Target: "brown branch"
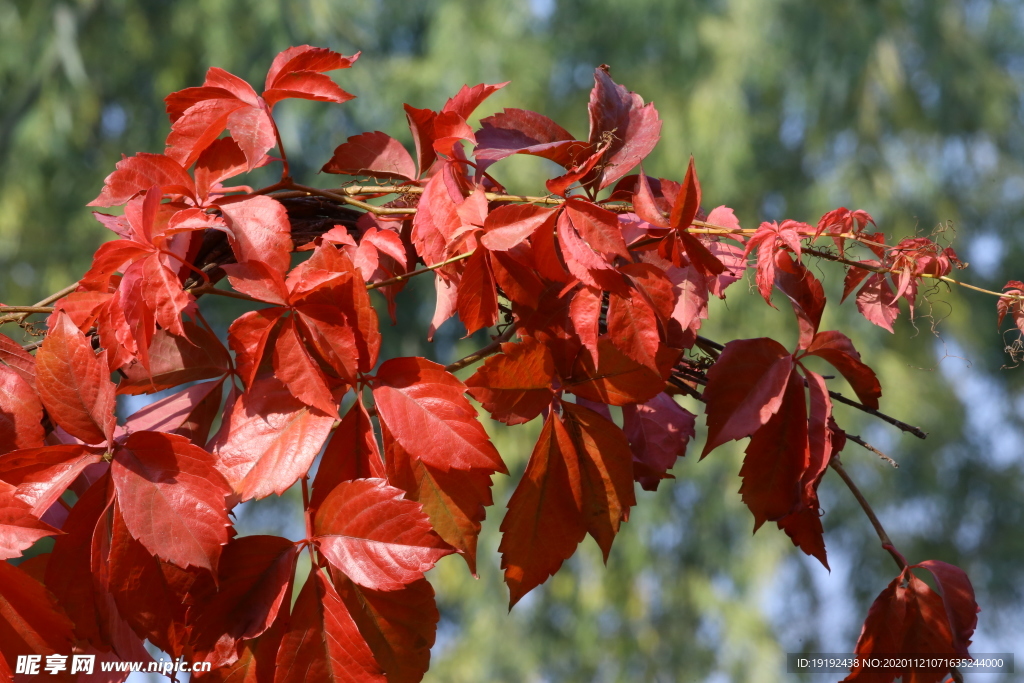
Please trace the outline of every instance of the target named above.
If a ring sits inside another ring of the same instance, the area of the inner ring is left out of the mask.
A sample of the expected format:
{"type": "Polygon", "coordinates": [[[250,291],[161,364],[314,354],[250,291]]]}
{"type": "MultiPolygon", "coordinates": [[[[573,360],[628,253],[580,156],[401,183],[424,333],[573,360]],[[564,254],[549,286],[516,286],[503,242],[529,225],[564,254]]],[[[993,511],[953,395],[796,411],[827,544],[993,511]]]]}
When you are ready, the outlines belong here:
{"type": "Polygon", "coordinates": [[[371,290],[398,283],[403,282],[415,276],[436,270],[445,266],[471,257],[475,252],[475,250],[448,259],[444,261],[420,269],[378,282],[366,285],[367,290],[371,290]]]}
{"type": "Polygon", "coordinates": [[[193,295],[198,297],[204,294],[209,294],[219,296],[232,298],[257,303],[269,303],[248,295],[234,291],[217,289],[214,285],[206,285],[190,290],[193,295]]]}
{"type": "Polygon", "coordinates": [[[855,408],[880,419],[896,427],[921,439],[927,439],[927,433],[915,426],[906,423],[856,401],[850,399],[835,391],[829,391],[830,397],[842,403],[855,408]]]}
{"type": "Polygon", "coordinates": [[[865,449],[875,454],[894,468],[899,468],[899,464],[886,454],[865,441],[859,436],[850,434],[846,434],[847,439],[856,443],[865,449]]]}
{"type": "Polygon", "coordinates": [[[871,506],[843,467],[838,457],[834,455],[829,464],[839,475],[850,490],[871,522],[881,542],[882,546],[892,557],[901,571],[906,568],[907,564],[892,542],[871,506]]]}
{"type": "MultiPolygon", "coordinates": [[[[9,313],[13,314],[18,313],[28,314],[39,313],[53,313],[53,307],[41,306],[0,306],[0,313],[9,313]]],[[[5,321],[8,316],[5,316],[5,321]]]]}
{"type": "Polygon", "coordinates": [[[500,351],[502,344],[512,338],[515,333],[516,329],[514,325],[509,325],[505,331],[495,338],[492,342],[471,354],[446,366],[445,369],[451,373],[466,367],[500,351]]]}

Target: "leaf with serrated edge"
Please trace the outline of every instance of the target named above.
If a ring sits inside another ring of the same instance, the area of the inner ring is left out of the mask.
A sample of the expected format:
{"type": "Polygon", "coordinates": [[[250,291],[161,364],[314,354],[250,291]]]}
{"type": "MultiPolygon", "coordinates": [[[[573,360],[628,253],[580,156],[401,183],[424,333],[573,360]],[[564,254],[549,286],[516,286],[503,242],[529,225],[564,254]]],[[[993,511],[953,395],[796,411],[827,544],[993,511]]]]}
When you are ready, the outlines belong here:
{"type": "Polygon", "coordinates": [[[376,590],[396,590],[419,579],[442,557],[452,553],[453,549],[434,532],[419,503],[405,499],[403,490],[390,486],[383,479],[362,479],[337,484],[317,511],[314,523],[314,532],[321,551],[328,561],[359,585],[376,590]]]}

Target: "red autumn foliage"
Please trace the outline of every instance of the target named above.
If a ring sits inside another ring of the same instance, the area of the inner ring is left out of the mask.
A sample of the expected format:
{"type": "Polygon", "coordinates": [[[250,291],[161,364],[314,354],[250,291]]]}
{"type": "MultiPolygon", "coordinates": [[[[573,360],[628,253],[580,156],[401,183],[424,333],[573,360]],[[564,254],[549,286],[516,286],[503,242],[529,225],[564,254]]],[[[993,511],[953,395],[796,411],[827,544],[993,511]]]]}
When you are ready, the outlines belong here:
{"type": "MultiPolygon", "coordinates": [[[[470,126],[472,111],[506,84],[465,86],[438,111],[405,106],[416,154],[379,130],[353,136],[336,148],[323,171],[399,183],[320,190],[295,184],[284,161],[281,182],[262,190],[223,184],[282,155],[272,109],[287,97],[342,103],[352,98],[324,72],[349,68],[357,58],[303,45],[284,51],[272,62],[262,94],[234,75],[212,67],[203,84],[166,97],[171,126],[164,154],[142,153],[119,161],[92,205],[125,207],[122,216],[95,214],[118,238],[101,246],[77,288],[54,304],[47,335],[34,354],[0,335],[0,559],[18,558],[42,537],[57,536],[52,550],[21,566],[0,563],[0,672],[9,676],[20,655],[90,653],[108,661],[145,659],[144,639],[173,655],[214,665],[200,680],[417,682],[427,669],[439,615],[425,573],[446,555],[460,553],[475,574],[478,536],[491,498],[492,475],[509,473],[469,398],[506,426],[542,419],[542,431],[501,523],[500,558],[512,605],[555,573],[589,532],[607,557],[636,500],[634,483],[654,491],[696,435],[696,415],[675,399],[687,395],[703,405],[707,437],[701,457],[730,441],[747,439],[739,491],[758,528],[772,520],[804,552],[827,564],[817,487],[830,466],[836,469],[847,437],[833,416],[833,397],[875,413],[883,388],[845,333],[819,330],[826,301],[823,286],[804,263],[819,236],[833,239],[848,270],[845,289],[868,320],[891,331],[901,297],[913,307],[921,279],[944,277],[958,261],[952,250],[918,237],[889,248],[866,212],[835,209],[813,226],[792,219],[745,231],[727,206],[702,212],[702,190],[692,157],[681,182],[630,174],[658,143],[661,125],[657,111],[598,67],[589,104],[590,131],[582,141],[540,113],[510,108],[470,126]],[[382,336],[371,290],[380,291],[393,318],[395,297],[410,276],[434,272],[438,298],[430,332],[457,314],[468,334],[496,328],[491,345],[449,367],[416,357],[379,360],[382,336]],[[791,302],[799,335],[794,350],[764,336],[717,344],[698,335],[709,301],[742,276],[754,251],[753,277],[769,305],[776,289],[791,302]],[[303,540],[236,535],[229,514],[238,503],[281,493],[301,481],[306,530],[303,540]],[[546,181],[549,197],[511,197],[486,170],[512,154],[536,155],[558,163],[566,172],[546,181]],[[198,298],[211,293],[232,296],[252,306],[229,325],[228,352],[203,319],[198,298]],[[148,394],[178,389],[117,423],[115,396],[148,394]],[[805,363],[814,356],[834,366],[860,401],[846,399],[805,363]],[[308,220],[311,196],[335,206],[331,219],[308,220]],[[301,550],[314,560],[307,578],[294,576],[301,550]],[[874,259],[846,260],[850,249],[864,247],[874,259]],[[464,381],[452,373],[483,360],[464,381]],[[292,268],[293,252],[312,253],[292,268]],[[380,209],[366,201],[390,196],[380,209]]],[[[967,575],[952,565],[931,560],[905,569],[875,601],[856,647],[859,653],[967,654],[978,611],[967,575]],[[932,572],[939,594],[911,573],[916,568],[932,572]]],[[[1010,281],[997,309],[1024,332],[1020,281],[1010,281]]],[[[906,671],[854,671],[848,680],[890,680],[906,671]]],[[[913,680],[940,680],[943,670],[913,680]]]]}

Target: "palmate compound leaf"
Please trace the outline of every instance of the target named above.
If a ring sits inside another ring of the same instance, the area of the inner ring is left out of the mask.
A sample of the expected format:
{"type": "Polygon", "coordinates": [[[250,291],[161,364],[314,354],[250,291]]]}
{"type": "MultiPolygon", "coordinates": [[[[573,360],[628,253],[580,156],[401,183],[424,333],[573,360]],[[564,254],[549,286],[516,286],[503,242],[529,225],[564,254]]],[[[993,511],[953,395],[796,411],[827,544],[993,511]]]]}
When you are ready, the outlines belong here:
{"type": "Polygon", "coordinates": [[[59,606],[53,595],[44,586],[21,569],[6,562],[0,562],[0,652],[10,671],[15,671],[18,655],[35,654],[45,655],[70,653],[73,643],[72,624],[59,606]]]}
{"type": "Polygon", "coordinates": [[[104,351],[99,357],[95,354],[89,341],[65,313],[60,313],[36,356],[37,376],[37,389],[43,405],[52,419],[70,434],[89,444],[102,444],[111,438],[116,422],[114,412],[115,386],[110,380],[104,351]]]}
{"type": "Polygon", "coordinates": [[[562,403],[563,417],[559,418],[552,409],[549,414],[524,474],[508,504],[508,511],[501,525],[503,535],[499,550],[502,554],[502,566],[510,592],[510,608],[524,595],[556,572],[564,560],[571,556],[586,533],[590,532],[607,558],[621,522],[628,517],[629,508],[634,504],[632,457],[625,434],[613,423],[582,405],[562,403]]]}
{"type": "Polygon", "coordinates": [[[295,603],[288,628],[281,640],[278,652],[274,683],[334,683],[339,680],[354,683],[384,683],[387,679],[345,604],[323,570],[314,565],[295,603]]]}
{"type": "Polygon", "coordinates": [[[339,483],[331,492],[317,511],[314,521],[314,533],[321,552],[331,564],[360,586],[376,590],[397,590],[419,579],[442,557],[455,551],[433,531],[420,503],[404,499],[404,491],[389,485],[382,479],[361,479],[339,483]]]}
{"type": "Polygon", "coordinates": [[[225,500],[232,490],[216,468],[214,456],[189,442],[185,437],[154,432],[136,432],[128,437],[115,454],[111,467],[112,480],[128,531],[155,556],[184,568],[192,566],[215,570],[223,547],[228,541],[229,522],[225,500]]]}
{"type": "Polygon", "coordinates": [[[440,365],[421,358],[393,358],[382,364],[373,383],[373,394],[380,417],[392,435],[411,455],[440,470],[480,468],[507,474],[505,466],[478,419],[476,411],[464,396],[466,386],[440,365]]]}
{"type": "Polygon", "coordinates": [[[208,445],[210,451],[217,456],[216,466],[242,501],[282,493],[307,472],[330,432],[334,418],[302,403],[294,397],[286,386],[273,376],[260,376],[254,381],[248,392],[241,395],[227,411],[221,428],[208,445]]]}
{"type": "Polygon", "coordinates": [[[854,667],[843,682],[890,683],[898,677],[917,683],[937,683],[945,679],[949,667],[921,667],[905,666],[916,657],[933,658],[938,662],[960,656],[954,645],[954,638],[941,596],[936,593],[907,567],[876,598],[869,611],[856,645],[856,656],[864,658],[885,654],[897,666],[879,667],[854,667]]]}

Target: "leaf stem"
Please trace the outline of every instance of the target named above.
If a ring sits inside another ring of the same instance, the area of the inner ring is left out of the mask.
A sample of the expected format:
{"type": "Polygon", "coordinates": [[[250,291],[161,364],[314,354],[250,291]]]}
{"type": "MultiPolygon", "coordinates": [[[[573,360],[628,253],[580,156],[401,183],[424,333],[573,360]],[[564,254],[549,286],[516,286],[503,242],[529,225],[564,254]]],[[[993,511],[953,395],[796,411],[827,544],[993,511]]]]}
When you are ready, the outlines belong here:
{"type": "Polygon", "coordinates": [[[445,266],[471,257],[476,252],[474,250],[456,256],[429,266],[375,283],[367,284],[366,289],[371,290],[406,281],[415,276],[436,270],[445,266]]]}
{"type": "Polygon", "coordinates": [[[446,370],[450,372],[454,372],[496,353],[501,350],[501,345],[511,339],[517,329],[511,324],[507,329],[498,336],[494,338],[492,342],[486,346],[469,355],[446,366],[446,370]]]}
{"type": "Polygon", "coordinates": [[[853,481],[842,465],[838,457],[834,456],[830,461],[829,465],[839,474],[858,502],[873,526],[881,542],[882,546],[892,557],[901,571],[907,567],[905,559],[896,549],[870,504],[853,481]]]}

